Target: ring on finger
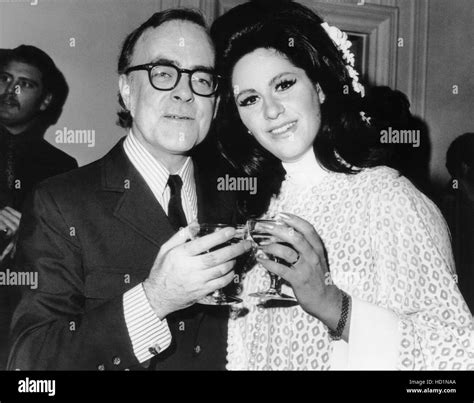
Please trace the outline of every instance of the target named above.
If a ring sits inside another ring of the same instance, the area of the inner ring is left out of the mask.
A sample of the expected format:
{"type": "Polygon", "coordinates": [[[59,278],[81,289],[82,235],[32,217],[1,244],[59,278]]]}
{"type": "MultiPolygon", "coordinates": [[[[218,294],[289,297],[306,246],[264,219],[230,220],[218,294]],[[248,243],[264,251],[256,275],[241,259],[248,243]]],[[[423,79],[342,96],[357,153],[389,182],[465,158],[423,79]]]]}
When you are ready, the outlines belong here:
{"type": "Polygon", "coordinates": [[[299,261],[301,257],[301,256],[298,252],[298,255],[296,259],[292,264],[291,262],[291,266],[294,267],[299,261]]]}

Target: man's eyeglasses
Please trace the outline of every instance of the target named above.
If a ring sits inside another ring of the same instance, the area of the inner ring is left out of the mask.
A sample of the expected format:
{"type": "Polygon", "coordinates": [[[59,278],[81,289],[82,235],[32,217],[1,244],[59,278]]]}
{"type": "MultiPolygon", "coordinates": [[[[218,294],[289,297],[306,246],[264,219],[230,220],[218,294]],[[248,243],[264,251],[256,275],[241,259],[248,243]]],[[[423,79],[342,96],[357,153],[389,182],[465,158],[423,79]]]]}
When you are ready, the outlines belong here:
{"type": "Polygon", "coordinates": [[[188,74],[190,87],[193,93],[205,97],[213,96],[217,92],[219,80],[219,76],[210,71],[199,69],[191,70],[185,69],[181,69],[173,65],[167,65],[151,63],[131,67],[126,70],[124,74],[139,70],[146,70],[148,73],[150,83],[156,90],[169,91],[175,88],[178,84],[183,73],[188,74]]]}

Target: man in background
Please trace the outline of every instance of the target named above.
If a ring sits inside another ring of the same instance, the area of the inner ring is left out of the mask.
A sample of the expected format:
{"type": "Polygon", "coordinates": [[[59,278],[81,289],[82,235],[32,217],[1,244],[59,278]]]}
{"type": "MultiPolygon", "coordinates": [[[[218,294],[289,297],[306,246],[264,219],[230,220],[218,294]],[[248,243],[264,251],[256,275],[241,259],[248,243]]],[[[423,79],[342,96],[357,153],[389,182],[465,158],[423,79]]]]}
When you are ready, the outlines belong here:
{"type": "MultiPolygon", "coordinates": [[[[16,236],[20,222],[23,202],[26,196],[36,184],[47,178],[67,171],[77,167],[76,160],[48,143],[43,137],[48,127],[56,122],[60,115],[68,92],[67,84],[63,76],[49,56],[41,50],[33,46],[22,45],[16,48],[0,50],[0,270],[13,269],[11,260],[15,251],[16,236]]],[[[15,304],[15,290],[3,284],[0,288],[0,369],[4,368],[6,349],[6,338],[12,310],[15,304]]]]}
{"type": "Polygon", "coordinates": [[[447,151],[446,160],[446,166],[452,178],[447,187],[443,197],[441,207],[450,229],[458,279],[458,285],[472,313],[474,312],[474,133],[465,133],[454,140],[447,151]]]}

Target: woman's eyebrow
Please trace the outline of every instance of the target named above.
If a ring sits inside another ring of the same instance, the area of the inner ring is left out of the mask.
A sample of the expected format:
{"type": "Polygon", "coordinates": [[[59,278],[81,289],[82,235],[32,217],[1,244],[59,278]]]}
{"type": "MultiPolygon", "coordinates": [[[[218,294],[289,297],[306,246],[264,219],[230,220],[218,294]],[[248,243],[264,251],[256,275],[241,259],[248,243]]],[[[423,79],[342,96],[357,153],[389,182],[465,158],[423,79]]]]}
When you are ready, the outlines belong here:
{"type": "Polygon", "coordinates": [[[283,76],[287,75],[288,74],[292,74],[292,72],[287,71],[289,72],[284,72],[279,74],[274,77],[269,81],[268,86],[271,86],[283,76]]]}
{"type": "Polygon", "coordinates": [[[242,91],[235,94],[234,98],[236,99],[243,94],[250,93],[252,93],[257,92],[253,89],[246,89],[242,91]]]}

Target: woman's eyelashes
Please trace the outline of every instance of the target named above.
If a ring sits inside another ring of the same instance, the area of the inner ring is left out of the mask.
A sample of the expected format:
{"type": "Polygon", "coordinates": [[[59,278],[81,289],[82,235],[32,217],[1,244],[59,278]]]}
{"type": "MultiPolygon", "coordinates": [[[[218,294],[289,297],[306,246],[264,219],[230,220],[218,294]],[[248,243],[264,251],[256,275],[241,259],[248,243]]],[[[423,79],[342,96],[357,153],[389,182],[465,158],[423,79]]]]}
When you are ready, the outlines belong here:
{"type": "Polygon", "coordinates": [[[252,95],[245,97],[237,102],[240,107],[242,107],[248,106],[254,104],[257,100],[258,97],[256,95],[252,95]]]}
{"type": "MultiPolygon", "coordinates": [[[[277,92],[283,92],[291,88],[297,82],[296,78],[291,78],[293,79],[283,79],[279,81],[275,84],[274,89],[277,92]]],[[[244,107],[249,106],[255,104],[258,100],[259,97],[254,94],[252,95],[247,96],[240,100],[238,100],[238,103],[239,107],[244,107]]]]}
{"type": "Polygon", "coordinates": [[[278,91],[284,91],[292,87],[296,82],[296,78],[292,78],[294,79],[284,79],[276,83],[275,87],[277,90],[278,91]]]}

